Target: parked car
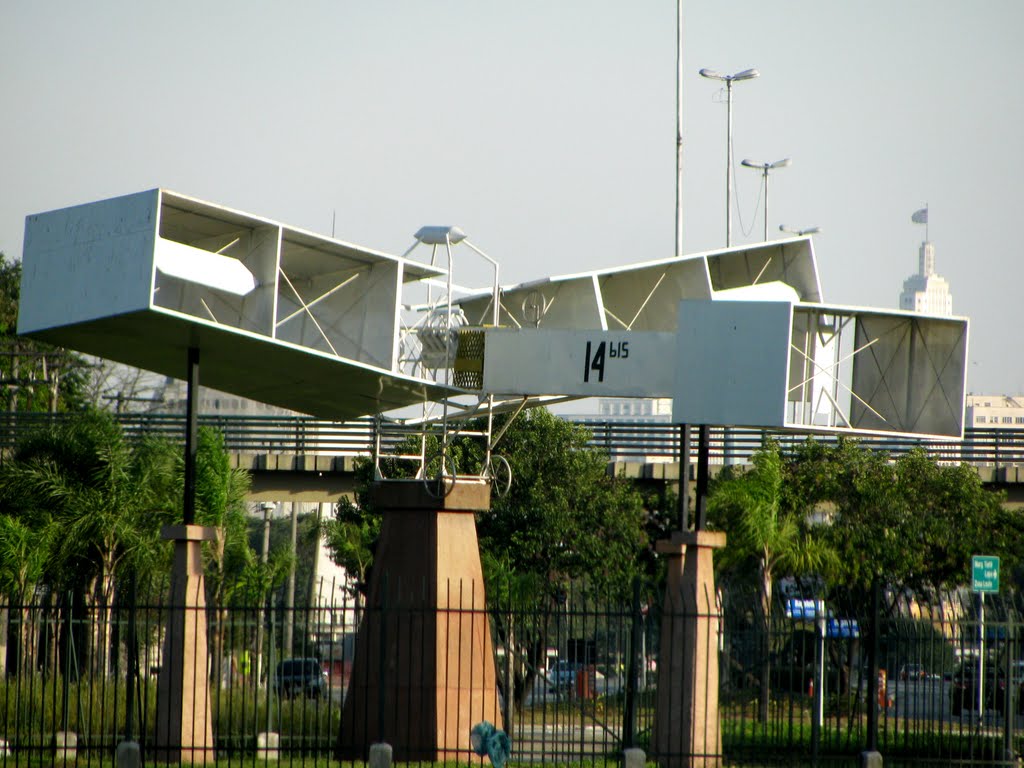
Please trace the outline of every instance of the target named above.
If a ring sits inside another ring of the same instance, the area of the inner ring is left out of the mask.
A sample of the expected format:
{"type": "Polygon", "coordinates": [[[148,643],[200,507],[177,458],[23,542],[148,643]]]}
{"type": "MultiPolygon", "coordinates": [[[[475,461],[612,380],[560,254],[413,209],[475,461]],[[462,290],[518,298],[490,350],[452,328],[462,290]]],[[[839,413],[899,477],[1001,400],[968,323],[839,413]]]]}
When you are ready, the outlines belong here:
{"type": "Polygon", "coordinates": [[[323,669],[319,661],[314,658],[294,658],[282,661],[277,665],[273,679],[273,691],[283,698],[301,696],[309,698],[319,698],[327,694],[327,674],[323,669]]]}
{"type": "MultiPolygon", "coordinates": [[[[950,711],[953,716],[958,716],[964,711],[977,711],[979,697],[978,682],[981,678],[979,661],[975,659],[962,663],[952,676],[950,688],[950,711]]],[[[986,663],[984,670],[983,709],[993,709],[1000,714],[1005,711],[1007,699],[1007,680],[1003,666],[994,661],[986,663]]],[[[1016,703],[1020,712],[1021,692],[1020,683],[1015,682],[1017,690],[1012,693],[1017,696],[1016,703]]]]}
{"type": "Polygon", "coordinates": [[[902,666],[899,673],[901,681],[923,679],[928,676],[924,666],[917,663],[909,663],[902,666]]]}
{"type": "Polygon", "coordinates": [[[550,668],[548,677],[551,688],[556,691],[561,690],[572,689],[575,687],[576,677],[579,665],[568,661],[559,660],[550,668]]]}

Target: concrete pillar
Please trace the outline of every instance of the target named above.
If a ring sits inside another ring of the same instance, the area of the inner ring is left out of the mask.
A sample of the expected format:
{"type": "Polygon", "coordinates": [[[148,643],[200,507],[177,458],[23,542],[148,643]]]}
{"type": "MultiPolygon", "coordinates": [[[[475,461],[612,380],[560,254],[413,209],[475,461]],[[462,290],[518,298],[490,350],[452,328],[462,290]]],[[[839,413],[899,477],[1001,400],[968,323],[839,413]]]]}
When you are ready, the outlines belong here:
{"type": "Polygon", "coordinates": [[[155,758],[160,762],[213,763],[215,759],[209,691],[206,605],[201,546],[202,542],[215,540],[215,529],[192,525],[165,526],[161,532],[162,538],[174,541],[174,563],[172,568],[170,605],[157,691],[155,758]]]}
{"type": "Polygon", "coordinates": [[[357,636],[350,686],[345,700],[337,751],[340,759],[365,759],[372,744],[390,743],[396,761],[465,761],[470,729],[484,719],[501,726],[493,652],[476,531],[474,513],[490,508],[490,484],[477,478],[459,479],[446,497],[433,497],[419,480],[380,481],[374,488],[374,506],[383,513],[382,528],[368,588],[367,607],[357,636]]]}
{"type": "Polygon", "coordinates": [[[668,556],[668,571],[662,618],[658,670],[658,691],[651,753],[663,768],[719,768],[722,764],[719,707],[719,649],[720,617],[713,572],[712,551],[725,545],[725,533],[704,531],[675,531],[669,540],[658,542],[657,551],[668,556]]]}

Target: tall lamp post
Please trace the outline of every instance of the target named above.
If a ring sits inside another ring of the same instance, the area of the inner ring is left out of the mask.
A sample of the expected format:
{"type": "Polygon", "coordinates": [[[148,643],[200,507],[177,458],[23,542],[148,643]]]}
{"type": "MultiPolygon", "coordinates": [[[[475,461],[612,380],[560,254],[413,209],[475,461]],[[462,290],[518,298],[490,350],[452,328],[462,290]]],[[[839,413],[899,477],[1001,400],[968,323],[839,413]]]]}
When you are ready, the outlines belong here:
{"type": "MultiPolygon", "coordinates": [[[[270,543],[271,519],[276,506],[273,502],[265,501],[260,504],[260,509],[263,513],[263,529],[262,548],[260,561],[265,567],[268,562],[270,543]]],[[[257,625],[256,654],[256,677],[257,685],[261,681],[264,673],[263,658],[264,626],[265,616],[264,611],[261,607],[257,625]]]]}
{"type": "Polygon", "coordinates": [[[790,158],[785,158],[772,162],[760,163],[747,159],[740,161],[742,166],[762,171],[762,176],[764,189],[763,196],[764,203],[763,205],[764,221],[763,225],[764,239],[765,243],[768,238],[768,190],[769,172],[776,169],[790,166],[792,162],[790,158]]]}
{"type": "Polygon", "coordinates": [[[727,151],[726,174],[726,247],[731,246],[731,218],[732,176],[733,154],[732,127],[732,91],[733,83],[753,79],[759,76],[759,71],[755,69],[748,69],[734,74],[724,75],[714,70],[704,68],[699,70],[699,74],[706,78],[720,81],[725,83],[727,108],[727,151]]]}

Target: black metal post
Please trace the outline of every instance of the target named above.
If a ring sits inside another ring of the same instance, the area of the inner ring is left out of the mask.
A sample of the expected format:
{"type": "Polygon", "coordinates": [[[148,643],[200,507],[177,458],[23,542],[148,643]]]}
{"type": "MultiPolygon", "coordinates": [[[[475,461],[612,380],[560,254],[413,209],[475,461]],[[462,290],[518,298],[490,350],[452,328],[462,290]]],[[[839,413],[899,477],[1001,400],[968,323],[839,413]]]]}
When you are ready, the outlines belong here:
{"type": "Polygon", "coordinates": [[[868,685],[867,728],[867,751],[872,752],[878,752],[878,739],[880,696],[879,683],[880,651],[881,607],[881,580],[876,576],[872,581],[871,618],[868,665],[870,670],[868,685]]]}
{"type": "MultiPolygon", "coordinates": [[[[385,743],[388,739],[385,733],[385,726],[387,710],[385,696],[387,689],[388,649],[387,643],[388,637],[387,628],[389,601],[389,584],[388,573],[382,575],[379,610],[380,614],[380,643],[378,656],[379,660],[378,670],[379,678],[377,724],[377,740],[385,743]]],[[[394,685],[398,684],[402,681],[396,680],[394,685]]]]}
{"type": "Polygon", "coordinates": [[[825,620],[816,609],[815,623],[814,668],[812,679],[814,688],[812,700],[811,762],[813,766],[818,766],[820,758],[821,726],[822,701],[824,696],[824,687],[825,677],[822,673],[824,666],[824,648],[825,620]]]}
{"type": "Polygon", "coordinates": [[[136,689],[138,682],[138,657],[136,615],[137,605],[137,588],[136,575],[134,569],[130,574],[129,588],[128,621],[127,629],[128,635],[127,683],[125,705],[125,741],[133,741],[135,699],[136,689]]]}
{"type": "Polygon", "coordinates": [[[1015,644],[1015,626],[1011,621],[1007,621],[1003,656],[1004,664],[1005,694],[1003,726],[1004,758],[1010,764],[1016,764],[1016,758],[1013,740],[1013,728],[1015,721],[1016,700],[1019,693],[1018,685],[1012,684],[1016,679],[1013,675],[1013,659],[1016,655],[1013,651],[1015,644]]]}
{"type": "Polygon", "coordinates": [[[699,425],[698,430],[697,465],[695,512],[694,531],[701,531],[706,529],[706,506],[709,476],[709,456],[710,452],[709,441],[709,430],[707,425],[699,425]]]}
{"type": "Polygon", "coordinates": [[[690,483],[689,463],[691,451],[690,429],[689,425],[680,423],[679,428],[680,432],[679,441],[679,471],[678,514],[678,530],[682,531],[689,530],[690,483]]]}
{"type": "Polygon", "coordinates": [[[199,360],[199,349],[191,346],[188,351],[187,368],[186,428],[185,443],[184,491],[184,510],[183,521],[185,525],[194,525],[195,515],[196,460],[198,441],[199,360]]]}
{"type": "Polygon", "coordinates": [[[638,716],[638,691],[639,677],[646,661],[640,659],[643,639],[643,616],[640,602],[641,584],[639,577],[635,577],[633,582],[631,635],[627,668],[626,689],[623,729],[623,747],[628,748],[634,747],[636,743],[638,716]]]}
{"type": "Polygon", "coordinates": [[[62,684],[62,709],[61,730],[66,733],[69,729],[70,717],[70,686],[72,671],[73,635],[75,628],[75,615],[76,601],[74,592],[67,591],[68,619],[65,630],[64,669],[62,684]]]}

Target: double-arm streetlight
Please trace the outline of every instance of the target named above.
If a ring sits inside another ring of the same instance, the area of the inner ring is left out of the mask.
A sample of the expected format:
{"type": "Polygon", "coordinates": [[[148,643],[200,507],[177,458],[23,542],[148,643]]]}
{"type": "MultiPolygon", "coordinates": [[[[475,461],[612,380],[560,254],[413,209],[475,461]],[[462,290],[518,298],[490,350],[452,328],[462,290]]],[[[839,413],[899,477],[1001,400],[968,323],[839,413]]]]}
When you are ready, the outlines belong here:
{"type": "Polygon", "coordinates": [[[761,163],[747,159],[742,160],[741,163],[744,167],[760,170],[762,174],[764,189],[763,194],[764,204],[763,208],[764,216],[764,241],[768,240],[768,186],[769,172],[779,168],[788,167],[792,162],[790,158],[786,158],[772,162],[761,163]]]}
{"type": "Polygon", "coordinates": [[[819,233],[822,229],[818,226],[814,226],[805,228],[798,228],[785,225],[780,225],[778,229],[782,232],[802,236],[819,233]]]}
{"type": "Polygon", "coordinates": [[[727,117],[727,145],[726,182],[726,247],[731,246],[731,217],[732,178],[733,152],[732,129],[732,91],[733,83],[753,79],[759,77],[759,71],[755,69],[748,69],[737,73],[725,75],[707,68],[699,70],[699,74],[703,77],[724,82],[726,89],[727,117]]]}

